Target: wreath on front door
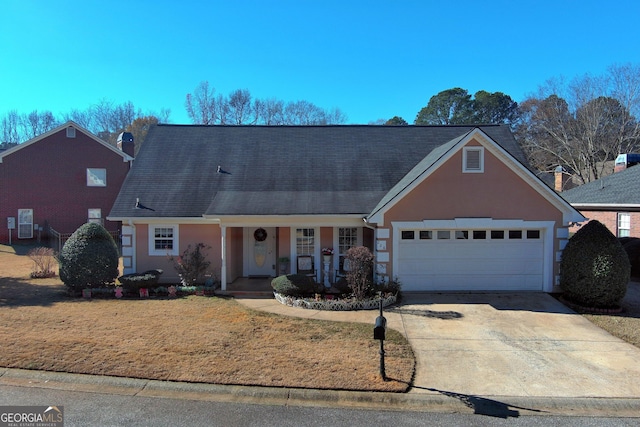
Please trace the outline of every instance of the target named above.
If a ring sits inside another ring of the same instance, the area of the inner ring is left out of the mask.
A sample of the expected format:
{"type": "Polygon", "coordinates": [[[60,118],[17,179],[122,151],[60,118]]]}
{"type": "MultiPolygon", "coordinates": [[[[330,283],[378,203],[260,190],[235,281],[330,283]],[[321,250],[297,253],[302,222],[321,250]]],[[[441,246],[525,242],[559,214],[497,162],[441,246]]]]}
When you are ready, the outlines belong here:
{"type": "Polygon", "coordinates": [[[254,235],[254,239],[259,242],[266,240],[267,236],[267,231],[262,228],[258,228],[260,229],[255,230],[254,235]]]}

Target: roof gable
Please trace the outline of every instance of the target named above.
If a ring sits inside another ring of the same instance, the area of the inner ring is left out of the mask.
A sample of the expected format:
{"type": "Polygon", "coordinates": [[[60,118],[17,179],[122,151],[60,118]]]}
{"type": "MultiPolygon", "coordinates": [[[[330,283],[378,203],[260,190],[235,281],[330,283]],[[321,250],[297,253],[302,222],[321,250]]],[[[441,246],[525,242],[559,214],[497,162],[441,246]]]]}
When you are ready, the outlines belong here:
{"type": "Polygon", "coordinates": [[[460,151],[472,141],[476,141],[490,153],[503,163],[538,193],[563,213],[565,223],[584,221],[582,215],[561,198],[512,155],[501,146],[480,128],[475,128],[466,134],[452,140],[435,149],[419,163],[387,193],[367,218],[368,221],[376,223],[384,223],[384,214],[403,198],[428,178],[434,172],[448,162],[456,153],[460,151]]]}
{"type": "Polygon", "coordinates": [[[73,121],[67,121],[67,122],[55,128],[36,137],[10,148],[4,151],[0,151],[0,163],[2,163],[3,158],[7,157],[14,153],[39,142],[45,140],[52,135],[65,130],[70,127],[72,127],[84,134],[94,141],[122,157],[124,162],[133,160],[133,158],[115,147],[107,143],[73,121]]]}

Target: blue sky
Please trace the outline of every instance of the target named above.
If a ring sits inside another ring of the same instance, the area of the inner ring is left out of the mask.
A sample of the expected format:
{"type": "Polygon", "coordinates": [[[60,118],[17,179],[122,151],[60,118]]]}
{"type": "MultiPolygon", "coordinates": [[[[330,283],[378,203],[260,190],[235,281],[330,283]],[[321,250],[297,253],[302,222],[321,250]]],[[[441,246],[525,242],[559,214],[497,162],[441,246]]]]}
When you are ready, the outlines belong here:
{"type": "Polygon", "coordinates": [[[57,115],[75,108],[83,110],[105,98],[117,104],[129,101],[144,111],[171,109],[171,123],[189,123],[184,107],[184,97],[205,79],[223,95],[243,87],[259,98],[273,97],[287,101],[306,100],[324,108],[339,107],[348,117],[348,123],[365,123],[398,115],[412,123],[418,111],[438,92],[459,86],[473,93],[479,90],[504,92],[519,102],[549,78],[562,76],[570,78],[587,73],[601,75],[611,64],[640,63],[640,1],[626,0],[613,2],[591,1],[428,1],[329,0],[317,1],[195,1],[1,0],[0,5],[0,116],[13,109],[25,114],[33,110],[51,110],[57,115]]]}

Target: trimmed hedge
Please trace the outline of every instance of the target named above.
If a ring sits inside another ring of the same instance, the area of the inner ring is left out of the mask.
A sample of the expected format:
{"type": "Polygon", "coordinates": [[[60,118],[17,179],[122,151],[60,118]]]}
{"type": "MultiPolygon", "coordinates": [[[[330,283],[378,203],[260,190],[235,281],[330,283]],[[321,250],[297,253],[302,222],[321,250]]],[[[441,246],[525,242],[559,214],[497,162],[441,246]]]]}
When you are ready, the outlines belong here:
{"type": "Polygon", "coordinates": [[[271,285],[274,291],[282,295],[300,297],[308,296],[318,291],[318,286],[312,278],[304,275],[294,274],[287,275],[282,275],[277,277],[272,280],[271,285]]]}
{"type": "Polygon", "coordinates": [[[587,307],[606,308],[617,306],[626,294],[627,286],[630,279],[630,264],[627,254],[618,240],[602,223],[592,220],[579,229],[577,233],[570,239],[563,252],[560,268],[560,286],[568,300],[587,307]]]}
{"type": "Polygon", "coordinates": [[[158,283],[160,275],[164,272],[160,268],[155,270],[151,270],[140,273],[133,273],[125,275],[119,277],[118,280],[123,286],[129,289],[135,290],[143,288],[154,288],[158,283]]]}
{"type": "Polygon", "coordinates": [[[78,228],[65,243],[59,255],[59,275],[61,280],[70,290],[77,291],[87,288],[94,288],[113,284],[118,274],[118,266],[119,258],[117,246],[112,237],[102,225],[94,223],[86,223],[78,228]]]}

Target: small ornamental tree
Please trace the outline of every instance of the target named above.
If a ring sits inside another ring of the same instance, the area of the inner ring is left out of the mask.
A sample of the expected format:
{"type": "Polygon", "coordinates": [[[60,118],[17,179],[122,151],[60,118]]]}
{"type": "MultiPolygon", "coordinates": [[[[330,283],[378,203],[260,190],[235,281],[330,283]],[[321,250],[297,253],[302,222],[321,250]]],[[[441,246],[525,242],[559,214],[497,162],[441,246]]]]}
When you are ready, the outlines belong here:
{"type": "Polygon", "coordinates": [[[56,263],[55,254],[53,248],[41,247],[37,247],[29,251],[27,255],[34,262],[31,278],[45,278],[54,277],[55,275],[54,267],[56,263]]]}
{"type": "Polygon", "coordinates": [[[624,298],[630,278],[630,264],[627,254],[618,240],[602,223],[592,220],[582,227],[569,241],[563,252],[560,267],[560,286],[568,300],[587,307],[608,308],[616,306],[624,298]]]}
{"type": "Polygon", "coordinates": [[[102,225],[94,223],[86,223],[78,228],[65,243],[59,255],[59,274],[62,281],[70,290],[77,291],[87,288],[103,286],[113,284],[118,274],[118,266],[119,258],[117,246],[112,237],[102,225]]]}
{"type": "Polygon", "coordinates": [[[192,251],[190,244],[179,257],[170,256],[169,259],[173,264],[176,271],[181,279],[182,286],[193,286],[197,284],[201,284],[205,281],[204,277],[211,263],[207,260],[205,251],[211,248],[203,243],[197,243],[192,251]]]}
{"type": "Polygon", "coordinates": [[[348,285],[356,299],[362,299],[371,294],[373,285],[373,264],[374,258],[372,253],[367,247],[361,246],[357,246],[349,249],[346,253],[346,258],[349,262],[349,270],[346,277],[348,285]]]}

